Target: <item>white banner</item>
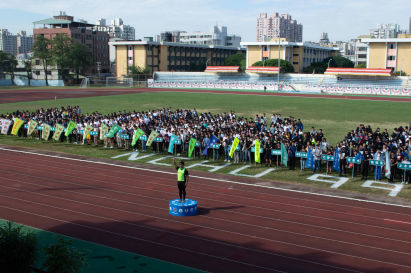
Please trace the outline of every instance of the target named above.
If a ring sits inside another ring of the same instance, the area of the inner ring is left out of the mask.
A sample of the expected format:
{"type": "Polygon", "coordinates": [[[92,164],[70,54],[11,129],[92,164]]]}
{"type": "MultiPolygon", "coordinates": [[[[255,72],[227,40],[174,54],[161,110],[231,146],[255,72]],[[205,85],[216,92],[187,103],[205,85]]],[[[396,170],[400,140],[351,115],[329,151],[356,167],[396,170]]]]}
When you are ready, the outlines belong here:
{"type": "Polygon", "coordinates": [[[6,119],[2,119],[1,124],[1,133],[3,134],[7,134],[8,131],[11,123],[13,121],[6,119]]]}

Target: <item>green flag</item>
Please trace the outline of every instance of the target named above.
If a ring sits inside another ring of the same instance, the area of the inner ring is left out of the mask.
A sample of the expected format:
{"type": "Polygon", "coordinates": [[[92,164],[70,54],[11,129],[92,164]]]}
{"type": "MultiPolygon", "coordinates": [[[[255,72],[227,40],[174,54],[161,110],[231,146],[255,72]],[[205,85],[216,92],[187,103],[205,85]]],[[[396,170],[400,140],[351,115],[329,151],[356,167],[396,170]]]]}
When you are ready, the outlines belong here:
{"type": "Polygon", "coordinates": [[[69,125],[68,123],[67,128],[65,134],[66,137],[70,135],[73,130],[77,127],[77,124],[71,120],[70,119],[69,125]]]}
{"type": "Polygon", "coordinates": [[[61,135],[64,130],[64,126],[63,126],[59,124],[57,124],[55,128],[55,131],[53,135],[53,140],[57,141],[59,140],[61,135]]]}
{"type": "Polygon", "coordinates": [[[43,124],[42,137],[44,140],[48,140],[48,139],[50,135],[51,130],[51,126],[47,124],[43,124]]]}
{"type": "Polygon", "coordinates": [[[193,152],[195,147],[195,145],[197,141],[196,139],[192,138],[191,137],[189,144],[188,157],[191,158],[193,152]]]}
{"type": "Polygon", "coordinates": [[[31,136],[31,135],[36,128],[38,123],[33,120],[30,120],[28,125],[27,136],[31,136]]]}
{"type": "Polygon", "coordinates": [[[255,157],[255,161],[256,163],[260,163],[260,148],[261,144],[259,140],[256,140],[255,143],[255,151],[254,153],[255,157]]]}
{"type": "Polygon", "coordinates": [[[281,164],[285,166],[286,167],[287,167],[288,157],[288,155],[286,146],[282,143],[281,144],[281,164]]]}
{"type": "Polygon", "coordinates": [[[135,146],[135,145],[140,137],[144,135],[145,134],[144,131],[140,130],[142,129],[137,129],[134,134],[133,137],[131,146],[135,146]]]}
{"type": "Polygon", "coordinates": [[[233,158],[234,153],[239,143],[239,140],[236,136],[231,147],[229,154],[230,157],[233,158]]]}
{"type": "Polygon", "coordinates": [[[154,140],[159,134],[159,133],[155,131],[151,131],[150,135],[147,141],[147,146],[151,146],[151,145],[154,140]]]}
{"type": "Polygon", "coordinates": [[[104,140],[105,136],[106,133],[107,135],[109,128],[106,124],[102,123],[100,127],[100,140],[104,140]]]}
{"type": "Polygon", "coordinates": [[[110,129],[110,130],[107,136],[109,138],[115,137],[113,136],[122,128],[116,124],[110,129]]]}

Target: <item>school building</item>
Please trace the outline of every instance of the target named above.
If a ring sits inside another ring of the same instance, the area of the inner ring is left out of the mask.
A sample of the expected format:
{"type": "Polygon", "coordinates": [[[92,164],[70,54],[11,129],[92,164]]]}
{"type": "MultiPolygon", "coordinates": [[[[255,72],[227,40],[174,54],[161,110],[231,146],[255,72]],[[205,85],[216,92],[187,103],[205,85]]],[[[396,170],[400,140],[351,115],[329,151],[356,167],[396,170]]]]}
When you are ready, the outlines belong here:
{"type": "Polygon", "coordinates": [[[192,70],[193,66],[201,64],[211,66],[224,65],[225,59],[230,56],[245,51],[238,47],[197,45],[178,43],[144,41],[116,41],[108,43],[116,48],[116,76],[121,77],[125,76],[129,67],[134,65],[143,68],[149,68],[151,73],[159,71],[174,71],[182,72],[192,70]]]}
{"type": "Polygon", "coordinates": [[[322,46],[299,42],[290,42],[283,38],[279,41],[278,39],[267,42],[242,42],[241,45],[247,48],[247,53],[246,66],[248,67],[252,66],[256,62],[271,59],[278,59],[279,54],[281,59],[289,61],[293,66],[295,72],[302,73],[304,68],[309,66],[315,62],[320,62],[329,57],[338,55],[340,49],[326,46],[322,46]]]}

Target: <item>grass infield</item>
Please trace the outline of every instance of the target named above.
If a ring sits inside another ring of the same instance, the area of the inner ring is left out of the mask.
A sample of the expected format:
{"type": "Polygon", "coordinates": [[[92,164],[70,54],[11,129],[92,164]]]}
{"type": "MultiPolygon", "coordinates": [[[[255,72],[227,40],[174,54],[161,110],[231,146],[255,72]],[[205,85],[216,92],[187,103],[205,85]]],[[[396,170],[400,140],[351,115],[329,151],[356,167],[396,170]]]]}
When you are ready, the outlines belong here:
{"type": "MultiPolygon", "coordinates": [[[[232,110],[236,112],[238,116],[250,117],[254,118],[255,114],[265,113],[269,117],[274,113],[281,113],[283,117],[290,116],[301,119],[304,125],[304,131],[309,131],[312,126],[322,129],[329,143],[333,145],[342,140],[348,131],[354,129],[360,124],[370,125],[374,128],[388,129],[390,133],[396,127],[409,125],[410,120],[409,111],[411,103],[363,100],[347,100],[324,98],[312,98],[245,95],[193,93],[168,92],[147,93],[68,99],[1,104],[0,113],[12,112],[16,110],[35,110],[41,108],[72,105],[79,105],[84,113],[98,111],[104,114],[113,112],[134,110],[139,111],[166,107],[191,109],[195,108],[200,112],[224,113],[232,110]]],[[[101,158],[109,158],[128,152],[116,149],[112,150],[84,145],[78,145],[63,143],[46,142],[37,140],[0,135],[0,143],[6,145],[21,146],[101,158]]],[[[329,188],[330,184],[310,181],[305,178],[311,175],[310,171],[291,171],[284,169],[279,169],[268,174],[262,178],[291,183],[304,183],[319,187],[329,188]]],[[[357,178],[352,179],[348,174],[349,181],[339,188],[345,190],[388,195],[388,191],[361,187],[361,181],[357,178]]],[[[404,185],[403,189],[398,196],[411,199],[411,185],[404,185]]],[[[266,169],[255,165],[243,172],[246,174],[255,174],[266,169]]],[[[220,173],[227,173],[243,165],[242,164],[220,169],[220,173]]],[[[138,160],[137,163],[144,163],[156,157],[151,157],[146,159],[138,160]]],[[[122,157],[118,160],[127,160],[128,157],[122,157]]],[[[224,164],[221,160],[214,164],[224,164]]]]}

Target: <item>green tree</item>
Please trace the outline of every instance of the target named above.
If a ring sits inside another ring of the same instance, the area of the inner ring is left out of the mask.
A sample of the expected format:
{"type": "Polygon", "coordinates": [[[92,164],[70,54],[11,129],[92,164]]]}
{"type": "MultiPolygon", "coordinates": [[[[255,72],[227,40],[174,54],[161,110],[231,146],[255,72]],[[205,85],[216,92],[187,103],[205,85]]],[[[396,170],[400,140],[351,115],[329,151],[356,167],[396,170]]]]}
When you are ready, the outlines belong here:
{"type": "Polygon", "coordinates": [[[86,46],[82,44],[77,42],[73,42],[70,47],[69,57],[70,61],[70,67],[75,71],[78,84],[79,80],[80,71],[83,70],[83,74],[87,68],[91,66],[93,61],[92,58],[92,54],[90,49],[86,46]]]}
{"type": "MultiPolygon", "coordinates": [[[[348,68],[352,68],[354,67],[354,63],[350,60],[349,59],[342,56],[333,56],[331,57],[332,61],[330,63],[330,67],[337,67],[348,68]]],[[[328,65],[328,60],[331,58],[327,58],[325,61],[328,65]]]]}
{"type": "Polygon", "coordinates": [[[11,77],[12,84],[14,84],[15,73],[14,75],[14,73],[17,65],[17,61],[15,57],[13,55],[0,51],[0,64],[2,68],[2,70],[6,71],[11,77]]]}
{"type": "Polygon", "coordinates": [[[51,47],[51,41],[43,36],[44,35],[37,35],[35,38],[35,42],[33,45],[33,49],[34,57],[40,59],[40,62],[41,60],[45,75],[46,86],[48,86],[48,66],[52,61],[52,55],[50,47],[51,47]]]}
{"type": "Polygon", "coordinates": [[[203,72],[206,68],[206,62],[204,61],[196,61],[194,62],[190,62],[188,69],[188,71],[195,72],[203,72]]]}
{"type": "Polygon", "coordinates": [[[57,66],[58,70],[59,76],[61,76],[63,80],[65,80],[65,76],[67,73],[68,68],[70,67],[71,61],[70,54],[72,46],[72,39],[67,36],[68,35],[62,34],[57,34],[53,39],[51,44],[52,44],[51,48],[52,62],[57,66]]]}
{"type": "Polygon", "coordinates": [[[352,68],[354,67],[354,63],[350,60],[347,58],[340,56],[333,56],[325,59],[321,62],[317,62],[311,63],[311,65],[303,69],[303,72],[308,73],[323,74],[329,66],[330,67],[335,67],[352,68]]]}
{"type": "Polygon", "coordinates": [[[72,247],[72,241],[68,240],[64,240],[63,238],[59,238],[58,243],[45,248],[45,260],[43,264],[43,269],[48,273],[76,273],[86,264],[85,260],[86,254],[72,247]]]}
{"type": "Polygon", "coordinates": [[[128,76],[132,77],[134,79],[139,80],[141,76],[142,75],[146,75],[150,74],[150,69],[146,67],[142,67],[133,65],[128,67],[128,76]]]}
{"type": "Polygon", "coordinates": [[[30,59],[28,59],[24,61],[25,69],[27,74],[28,86],[31,86],[32,70],[32,60],[30,59]]]}
{"type": "Polygon", "coordinates": [[[36,238],[33,233],[22,231],[23,227],[12,222],[8,222],[1,226],[0,227],[0,272],[27,273],[32,272],[33,266],[36,260],[37,255],[36,246],[36,238]]]}
{"type": "MultiPolygon", "coordinates": [[[[294,68],[292,64],[290,62],[281,59],[280,62],[281,72],[288,73],[292,73],[294,72],[294,68]]],[[[278,65],[278,59],[269,59],[263,62],[264,61],[261,61],[256,62],[251,66],[263,66],[264,63],[264,66],[272,66],[277,67],[278,65]]]]}
{"type": "Polygon", "coordinates": [[[359,64],[354,67],[356,68],[366,68],[366,64],[364,63],[360,64],[359,64]]]}
{"type": "Polygon", "coordinates": [[[244,53],[240,53],[229,56],[225,60],[225,65],[228,66],[240,66],[240,71],[244,72],[246,69],[246,54],[244,53]]]}

